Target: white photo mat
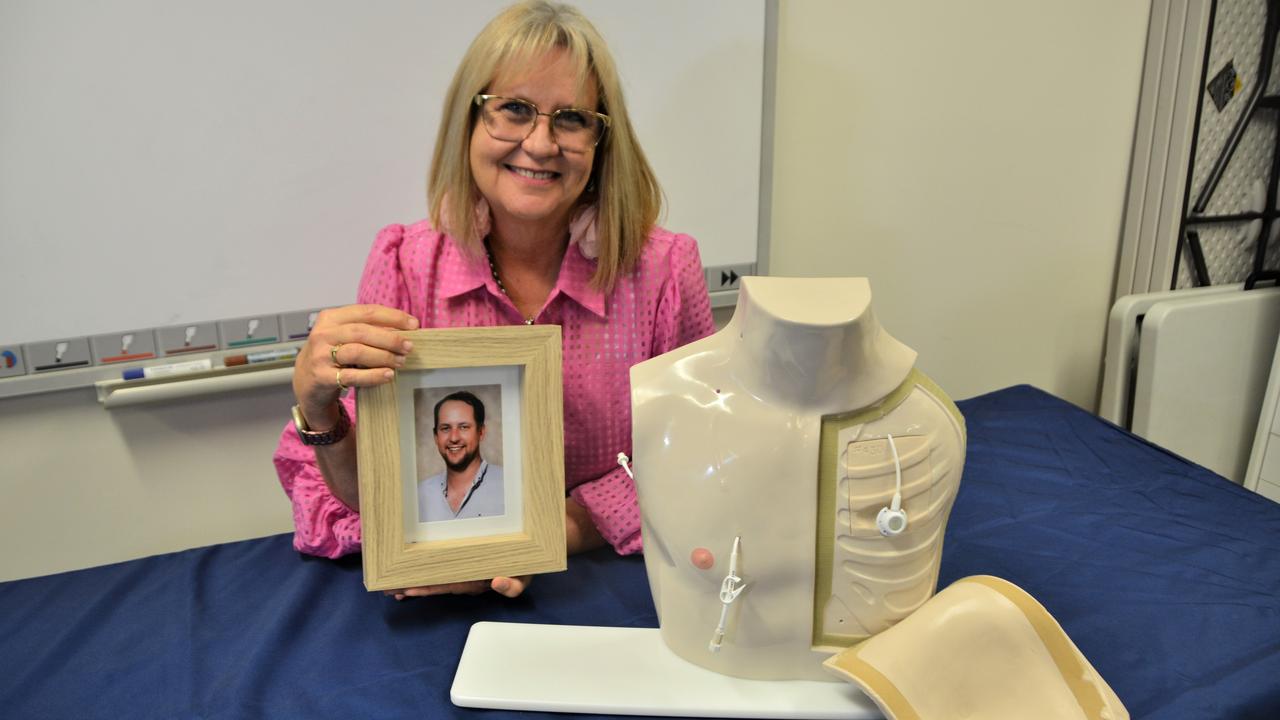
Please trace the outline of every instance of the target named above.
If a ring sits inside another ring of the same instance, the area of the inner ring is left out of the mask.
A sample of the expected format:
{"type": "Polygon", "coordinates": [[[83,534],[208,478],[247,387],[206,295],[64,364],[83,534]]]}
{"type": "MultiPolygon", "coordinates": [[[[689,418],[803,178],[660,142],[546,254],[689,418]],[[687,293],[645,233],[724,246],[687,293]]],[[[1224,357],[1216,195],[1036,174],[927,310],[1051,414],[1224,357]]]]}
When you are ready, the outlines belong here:
{"type": "Polygon", "coordinates": [[[415,373],[410,377],[403,376],[397,387],[399,417],[404,530],[406,542],[415,542],[488,536],[521,531],[523,527],[523,499],[521,415],[522,366],[509,365],[429,369],[415,373]],[[460,519],[427,523],[418,521],[417,443],[420,435],[415,418],[414,392],[420,389],[447,387],[462,389],[484,385],[499,385],[501,389],[501,417],[503,436],[504,513],[498,516],[460,519]]]}

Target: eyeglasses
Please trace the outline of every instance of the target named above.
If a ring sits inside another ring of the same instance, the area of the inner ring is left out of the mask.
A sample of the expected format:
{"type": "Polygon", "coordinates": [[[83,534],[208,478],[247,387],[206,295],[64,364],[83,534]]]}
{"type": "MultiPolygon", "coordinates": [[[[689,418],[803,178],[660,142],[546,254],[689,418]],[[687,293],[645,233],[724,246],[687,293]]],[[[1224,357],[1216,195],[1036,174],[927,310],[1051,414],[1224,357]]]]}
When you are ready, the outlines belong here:
{"type": "Polygon", "coordinates": [[[583,152],[596,147],[611,122],[608,116],[588,110],[573,108],[562,108],[549,113],[540,112],[536,105],[526,100],[492,95],[480,94],[475,96],[474,101],[481,109],[481,115],[485,129],[493,139],[510,142],[522,142],[531,135],[537,123],[537,116],[545,116],[549,118],[552,136],[561,149],[572,152],[583,152]]]}

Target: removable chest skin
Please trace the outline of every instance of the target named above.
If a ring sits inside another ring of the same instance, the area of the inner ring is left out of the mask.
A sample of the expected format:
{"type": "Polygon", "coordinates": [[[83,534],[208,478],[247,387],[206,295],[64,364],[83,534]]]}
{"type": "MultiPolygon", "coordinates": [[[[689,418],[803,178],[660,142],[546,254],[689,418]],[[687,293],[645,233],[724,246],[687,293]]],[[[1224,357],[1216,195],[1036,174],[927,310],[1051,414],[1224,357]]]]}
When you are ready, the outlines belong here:
{"type": "Polygon", "coordinates": [[[744,278],[735,316],[722,332],[632,368],[634,466],[642,514],[646,565],[665,643],[682,658],[715,671],[743,678],[832,680],[820,663],[833,654],[893,624],[920,606],[935,590],[942,535],[963,465],[963,423],[950,400],[913,367],[916,354],[882,330],[871,311],[869,286],[865,279],[744,278]],[[894,435],[903,475],[902,498],[910,522],[904,533],[888,539],[876,530],[875,515],[890,502],[897,483],[886,435],[894,435]],[[745,588],[728,607],[723,641],[714,653],[709,647],[725,608],[720,598],[735,538],[740,539],[738,573],[745,588]]]}
{"type": "Polygon", "coordinates": [[[1039,720],[1126,720],[1131,716],[1119,698],[1043,606],[1019,587],[992,576],[971,576],[952,583],[903,621],[829,659],[824,665],[834,676],[853,683],[871,697],[888,720],[907,720],[955,716],[959,707],[970,720],[1001,720],[1007,718],[1035,718],[1039,720]]]}

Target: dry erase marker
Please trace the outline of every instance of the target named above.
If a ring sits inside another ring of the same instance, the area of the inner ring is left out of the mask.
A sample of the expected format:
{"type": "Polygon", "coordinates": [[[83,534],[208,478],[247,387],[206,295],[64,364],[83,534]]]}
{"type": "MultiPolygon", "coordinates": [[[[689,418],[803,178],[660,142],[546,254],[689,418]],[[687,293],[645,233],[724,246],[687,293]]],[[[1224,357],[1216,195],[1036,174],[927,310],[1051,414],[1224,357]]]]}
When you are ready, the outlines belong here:
{"type": "Polygon", "coordinates": [[[123,372],[123,380],[130,380],[159,378],[212,370],[212,359],[205,358],[200,360],[194,360],[170,364],[128,369],[123,372]]]}
{"type": "Polygon", "coordinates": [[[298,352],[296,348],[266,351],[224,357],[224,366],[229,367],[250,364],[288,360],[294,359],[298,352]]]}

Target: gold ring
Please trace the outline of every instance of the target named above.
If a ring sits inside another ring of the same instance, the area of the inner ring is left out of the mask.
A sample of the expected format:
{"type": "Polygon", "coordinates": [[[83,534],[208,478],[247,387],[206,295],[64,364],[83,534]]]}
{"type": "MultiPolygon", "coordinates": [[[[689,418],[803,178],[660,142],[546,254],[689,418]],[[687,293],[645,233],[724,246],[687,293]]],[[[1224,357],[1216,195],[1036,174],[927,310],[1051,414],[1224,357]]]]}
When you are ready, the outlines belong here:
{"type": "Polygon", "coordinates": [[[342,346],[342,342],[331,346],[330,353],[331,359],[334,365],[340,368],[344,366],[339,362],[337,356],[338,349],[342,346]]]}
{"type": "Polygon", "coordinates": [[[341,379],[341,374],[343,368],[339,367],[336,372],[336,384],[338,389],[340,393],[344,393],[348,390],[348,386],[344,385],[341,379]]]}

